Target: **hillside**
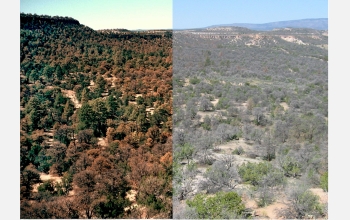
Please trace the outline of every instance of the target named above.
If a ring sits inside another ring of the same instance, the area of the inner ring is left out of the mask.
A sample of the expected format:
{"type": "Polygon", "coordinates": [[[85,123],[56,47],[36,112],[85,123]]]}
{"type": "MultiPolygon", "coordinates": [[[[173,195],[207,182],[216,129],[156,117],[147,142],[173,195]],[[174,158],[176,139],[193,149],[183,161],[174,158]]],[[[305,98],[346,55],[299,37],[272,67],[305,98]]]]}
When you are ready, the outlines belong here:
{"type": "Polygon", "coordinates": [[[250,29],[260,31],[269,31],[274,29],[287,28],[306,28],[320,30],[328,30],[328,18],[318,18],[316,19],[304,19],[296,20],[282,21],[266,23],[261,24],[241,23],[224,24],[209,26],[212,27],[233,26],[249,28],[250,29]]]}
{"type": "Polygon", "coordinates": [[[172,214],[172,55],[172,32],[158,31],[146,33],[134,32],[123,30],[117,33],[109,31],[97,31],[80,24],[77,20],[67,17],[21,14],[20,90],[20,105],[21,129],[20,134],[21,218],[171,218],[172,214]]]}
{"type": "Polygon", "coordinates": [[[305,219],[310,218],[327,219],[328,199],[328,31],[303,28],[282,28],[269,31],[257,31],[242,27],[223,26],[189,30],[173,31],[173,113],[174,195],[174,218],[183,219],[212,218],[219,219],[242,219],[246,218],[261,219],[305,219]]]}

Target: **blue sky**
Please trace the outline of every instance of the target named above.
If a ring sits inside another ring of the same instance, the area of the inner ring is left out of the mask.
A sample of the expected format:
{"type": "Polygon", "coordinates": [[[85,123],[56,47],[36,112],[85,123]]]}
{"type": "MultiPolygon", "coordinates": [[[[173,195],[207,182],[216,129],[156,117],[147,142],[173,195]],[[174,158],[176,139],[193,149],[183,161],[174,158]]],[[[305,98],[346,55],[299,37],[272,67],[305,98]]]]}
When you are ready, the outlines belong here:
{"type": "Polygon", "coordinates": [[[293,20],[311,18],[328,18],[328,0],[173,0],[173,28],[190,28],[203,27],[220,24],[241,23],[252,23],[256,24],[280,21],[293,20]]]}
{"type": "Polygon", "coordinates": [[[328,18],[328,0],[243,0],[189,0],[173,0],[173,26],[175,29],[180,28],[189,28],[204,27],[219,24],[244,23],[249,23],[258,24],[279,21],[284,21],[311,18],[328,18]]]}
{"type": "Polygon", "coordinates": [[[135,29],[156,29],[189,28],[204,27],[219,24],[242,23],[265,23],[269,22],[311,18],[328,18],[328,0],[55,0],[20,0],[20,12],[50,15],[67,16],[75,18],[81,23],[94,29],[120,28],[135,29]]]}

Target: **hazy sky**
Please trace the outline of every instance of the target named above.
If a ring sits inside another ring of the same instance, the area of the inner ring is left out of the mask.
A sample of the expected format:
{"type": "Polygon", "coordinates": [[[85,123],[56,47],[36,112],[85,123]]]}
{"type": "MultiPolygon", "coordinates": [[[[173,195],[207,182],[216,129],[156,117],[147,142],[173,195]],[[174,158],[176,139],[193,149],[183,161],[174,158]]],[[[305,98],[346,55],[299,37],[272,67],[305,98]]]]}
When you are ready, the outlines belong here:
{"type": "Polygon", "coordinates": [[[328,18],[328,0],[55,0],[20,0],[20,12],[41,14],[55,16],[68,16],[77,19],[80,23],[95,29],[119,28],[136,29],[163,29],[204,27],[219,24],[242,23],[265,23],[269,22],[311,18],[328,18]]]}
{"type": "Polygon", "coordinates": [[[220,24],[241,23],[251,23],[258,24],[278,21],[293,20],[311,18],[328,18],[328,0],[173,0],[173,28],[188,28],[203,27],[220,24]]]}
{"type": "Polygon", "coordinates": [[[30,13],[39,15],[66,16],[76,19],[82,24],[96,30],[99,29],[124,28],[131,29],[172,29],[172,0],[20,0],[20,12],[30,13]]]}

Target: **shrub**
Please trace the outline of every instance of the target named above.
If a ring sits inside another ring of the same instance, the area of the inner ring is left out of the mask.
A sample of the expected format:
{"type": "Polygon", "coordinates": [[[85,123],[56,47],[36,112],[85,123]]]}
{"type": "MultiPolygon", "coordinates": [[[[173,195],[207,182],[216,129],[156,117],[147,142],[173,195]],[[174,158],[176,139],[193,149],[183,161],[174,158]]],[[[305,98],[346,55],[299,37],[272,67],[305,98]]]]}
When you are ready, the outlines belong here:
{"type": "Polygon", "coordinates": [[[235,149],[232,153],[232,154],[241,155],[245,153],[244,149],[240,146],[239,147],[235,149]]]}
{"type": "Polygon", "coordinates": [[[312,215],[317,218],[321,217],[324,213],[323,209],[322,211],[322,206],[319,201],[319,196],[316,195],[309,191],[306,186],[293,186],[288,194],[288,198],[290,202],[290,205],[288,209],[284,211],[286,213],[282,213],[287,217],[285,218],[292,219],[296,218],[299,219],[303,219],[308,215],[312,215]]]}
{"type": "Polygon", "coordinates": [[[273,203],[274,201],[274,194],[272,190],[267,187],[262,187],[258,189],[259,193],[257,201],[258,206],[260,207],[264,207],[268,205],[273,203]]]}
{"type": "Polygon", "coordinates": [[[201,80],[196,77],[193,78],[192,78],[188,81],[192,84],[194,84],[194,85],[199,83],[200,81],[201,80]]]}
{"type": "Polygon", "coordinates": [[[289,156],[287,156],[283,162],[282,166],[281,166],[284,171],[286,176],[289,177],[296,177],[300,175],[301,171],[301,167],[299,163],[293,158],[289,156]]]}
{"type": "Polygon", "coordinates": [[[215,158],[214,158],[210,156],[203,156],[202,158],[201,156],[199,160],[200,164],[211,165],[215,162],[215,158]]]}
{"type": "Polygon", "coordinates": [[[47,191],[51,193],[52,194],[54,194],[55,189],[54,182],[52,180],[48,180],[46,181],[45,181],[41,184],[38,186],[38,192],[43,192],[47,191]]]}
{"type": "Polygon", "coordinates": [[[243,204],[240,196],[235,192],[230,192],[226,193],[222,192],[218,192],[213,196],[209,197],[202,194],[198,194],[191,200],[187,200],[187,204],[190,208],[194,208],[198,215],[198,218],[216,219],[220,219],[224,218],[228,216],[232,217],[236,217],[240,216],[245,209],[244,204],[243,204]]]}
{"type": "Polygon", "coordinates": [[[320,184],[322,189],[326,192],[328,192],[328,171],[324,173],[323,173],[320,178],[320,184]]]}
{"type": "Polygon", "coordinates": [[[273,169],[271,164],[267,162],[255,163],[248,162],[243,164],[238,168],[238,172],[241,177],[243,181],[252,184],[253,186],[257,186],[260,180],[269,172],[273,169]]]}

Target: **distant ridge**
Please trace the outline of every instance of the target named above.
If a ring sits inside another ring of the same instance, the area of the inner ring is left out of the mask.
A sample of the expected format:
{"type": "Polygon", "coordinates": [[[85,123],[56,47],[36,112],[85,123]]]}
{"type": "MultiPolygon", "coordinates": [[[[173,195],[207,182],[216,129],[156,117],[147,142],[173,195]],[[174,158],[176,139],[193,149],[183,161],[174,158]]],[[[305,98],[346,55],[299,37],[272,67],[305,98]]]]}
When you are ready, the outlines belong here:
{"type": "Polygon", "coordinates": [[[309,28],[319,30],[328,30],[328,18],[317,18],[315,19],[304,19],[296,20],[282,21],[266,23],[261,24],[239,23],[225,24],[215,25],[207,27],[208,28],[226,26],[232,26],[243,27],[254,30],[263,31],[267,31],[272,30],[278,28],[309,28]]]}
{"type": "Polygon", "coordinates": [[[43,15],[20,13],[20,17],[21,29],[22,27],[23,29],[22,24],[29,23],[33,24],[36,23],[40,24],[44,22],[45,22],[48,24],[55,24],[59,23],[71,25],[80,25],[79,21],[75,19],[70,17],[56,16],[43,15]]]}

